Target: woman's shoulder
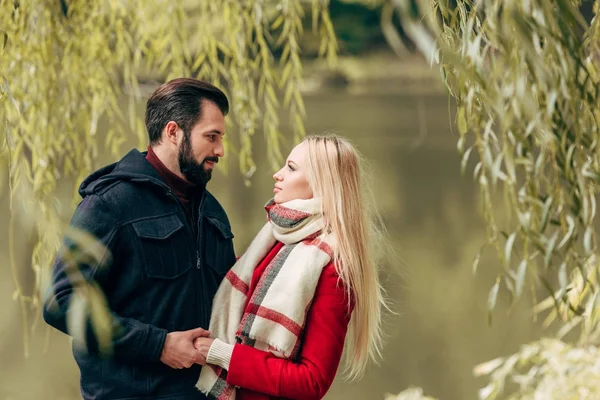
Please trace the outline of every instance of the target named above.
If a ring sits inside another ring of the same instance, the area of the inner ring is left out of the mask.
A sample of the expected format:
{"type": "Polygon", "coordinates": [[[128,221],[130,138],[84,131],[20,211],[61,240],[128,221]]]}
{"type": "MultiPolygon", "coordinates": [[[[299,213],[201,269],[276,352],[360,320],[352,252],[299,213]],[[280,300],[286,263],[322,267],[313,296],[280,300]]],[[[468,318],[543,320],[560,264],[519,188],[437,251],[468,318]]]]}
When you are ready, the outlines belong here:
{"type": "Polygon", "coordinates": [[[348,296],[352,296],[346,285],[341,278],[337,270],[334,262],[331,262],[325,266],[322,271],[315,295],[315,299],[330,299],[326,301],[331,305],[334,303],[347,311],[349,306],[350,312],[354,307],[354,301],[348,302],[348,296]]]}
{"type": "Polygon", "coordinates": [[[318,288],[326,289],[326,290],[346,295],[348,292],[348,287],[342,279],[339,273],[335,263],[331,260],[323,269],[319,281],[318,288]]]}
{"type": "Polygon", "coordinates": [[[332,279],[338,280],[340,276],[337,270],[336,265],[333,261],[330,261],[323,269],[321,275],[321,280],[325,279],[326,280],[334,280],[332,279]]]}

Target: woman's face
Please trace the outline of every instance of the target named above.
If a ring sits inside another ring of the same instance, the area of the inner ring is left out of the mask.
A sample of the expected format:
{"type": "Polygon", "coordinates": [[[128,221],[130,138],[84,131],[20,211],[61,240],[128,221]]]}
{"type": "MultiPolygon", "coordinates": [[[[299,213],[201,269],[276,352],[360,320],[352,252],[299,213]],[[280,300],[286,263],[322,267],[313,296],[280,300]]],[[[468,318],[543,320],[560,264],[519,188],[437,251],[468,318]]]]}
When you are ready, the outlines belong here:
{"type": "Polygon", "coordinates": [[[301,143],[293,149],[289,155],[283,168],[272,176],[275,180],[274,197],[275,203],[279,204],[298,199],[309,199],[313,197],[313,193],[308,183],[307,174],[308,164],[307,159],[308,145],[305,143],[301,143]]]}

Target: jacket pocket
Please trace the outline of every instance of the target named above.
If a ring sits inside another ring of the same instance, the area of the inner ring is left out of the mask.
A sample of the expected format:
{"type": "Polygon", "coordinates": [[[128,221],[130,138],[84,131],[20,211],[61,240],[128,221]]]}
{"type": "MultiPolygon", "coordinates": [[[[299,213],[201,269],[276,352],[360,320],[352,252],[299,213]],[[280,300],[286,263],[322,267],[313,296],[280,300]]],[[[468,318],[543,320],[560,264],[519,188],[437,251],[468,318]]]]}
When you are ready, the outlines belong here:
{"type": "Polygon", "coordinates": [[[235,256],[233,244],[233,234],[229,225],[217,218],[207,216],[206,219],[208,223],[205,254],[207,264],[220,275],[225,275],[235,262],[235,256]]]}
{"type": "Polygon", "coordinates": [[[133,223],[133,227],[141,243],[142,249],[142,258],[147,275],[152,278],[165,279],[174,279],[180,276],[186,272],[191,268],[191,260],[187,244],[188,240],[183,223],[174,213],[170,215],[164,216],[138,221],[133,223]]]}

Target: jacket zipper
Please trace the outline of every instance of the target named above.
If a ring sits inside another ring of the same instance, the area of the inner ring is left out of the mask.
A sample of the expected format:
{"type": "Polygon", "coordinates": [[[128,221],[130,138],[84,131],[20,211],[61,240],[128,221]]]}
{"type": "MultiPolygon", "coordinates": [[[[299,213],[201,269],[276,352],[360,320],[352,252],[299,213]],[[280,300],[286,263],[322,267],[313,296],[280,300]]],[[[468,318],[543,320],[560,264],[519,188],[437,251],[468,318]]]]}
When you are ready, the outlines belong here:
{"type": "MultiPolygon", "coordinates": [[[[205,196],[203,191],[200,203],[198,207],[198,216],[197,225],[198,231],[197,240],[195,243],[196,267],[196,272],[194,275],[194,281],[193,283],[196,288],[201,288],[196,292],[200,293],[196,297],[196,308],[198,313],[197,315],[200,326],[205,326],[208,330],[208,322],[205,317],[206,312],[205,312],[202,294],[205,290],[203,283],[201,267],[202,243],[201,239],[202,235],[201,224],[201,207],[205,196]]],[[[168,197],[174,199],[183,213],[185,218],[184,219],[186,227],[192,238],[194,237],[194,232],[191,226],[189,225],[183,204],[169,187],[167,190],[168,197]]]]}
{"type": "Polygon", "coordinates": [[[198,230],[196,249],[197,249],[197,260],[196,264],[197,270],[197,275],[200,281],[198,286],[200,289],[197,296],[199,316],[199,320],[204,328],[209,329],[209,319],[207,318],[206,303],[205,301],[206,293],[205,281],[202,268],[203,255],[204,256],[202,243],[203,223],[202,207],[205,196],[205,192],[203,192],[198,207],[197,231],[198,230]]]}

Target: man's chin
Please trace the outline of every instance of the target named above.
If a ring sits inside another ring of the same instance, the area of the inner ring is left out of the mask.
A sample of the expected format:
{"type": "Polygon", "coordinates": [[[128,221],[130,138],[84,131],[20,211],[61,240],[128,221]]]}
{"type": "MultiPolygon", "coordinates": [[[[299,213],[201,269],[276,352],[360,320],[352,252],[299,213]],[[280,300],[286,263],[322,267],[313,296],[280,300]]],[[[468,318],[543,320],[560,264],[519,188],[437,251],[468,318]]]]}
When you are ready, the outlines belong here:
{"type": "Polygon", "coordinates": [[[202,163],[203,168],[206,170],[211,170],[215,168],[216,164],[216,162],[210,161],[205,161],[202,163]]]}
{"type": "Polygon", "coordinates": [[[210,171],[204,171],[204,172],[200,177],[196,174],[192,174],[192,175],[183,173],[186,179],[186,180],[196,185],[206,185],[211,178],[211,174],[210,171]]]}

